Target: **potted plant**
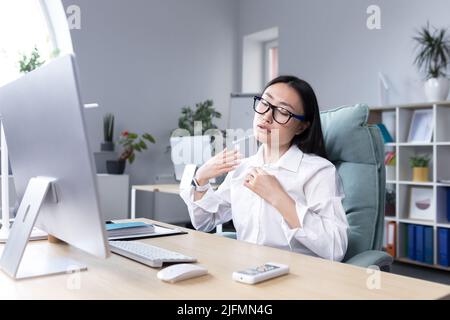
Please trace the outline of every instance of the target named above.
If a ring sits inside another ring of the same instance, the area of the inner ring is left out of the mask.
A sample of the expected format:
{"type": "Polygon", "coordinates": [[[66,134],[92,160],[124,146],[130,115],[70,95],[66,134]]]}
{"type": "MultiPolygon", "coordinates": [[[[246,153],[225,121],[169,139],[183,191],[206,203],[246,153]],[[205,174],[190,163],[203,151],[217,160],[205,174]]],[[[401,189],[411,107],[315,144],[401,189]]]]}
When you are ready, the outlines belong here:
{"type": "Polygon", "coordinates": [[[426,182],[430,180],[428,178],[429,174],[429,170],[428,166],[430,159],[427,155],[422,155],[424,156],[416,156],[410,157],[410,164],[413,169],[413,181],[422,182],[426,182]]]}
{"type": "Polygon", "coordinates": [[[103,119],[103,125],[104,141],[101,145],[101,151],[114,151],[114,146],[115,146],[113,141],[114,129],[114,115],[111,113],[106,113],[103,119]]]}
{"type": "Polygon", "coordinates": [[[426,74],[425,91],[426,96],[429,101],[442,101],[446,100],[449,92],[450,84],[449,80],[447,77],[447,68],[450,56],[450,41],[446,29],[435,29],[434,31],[430,30],[430,26],[428,22],[426,26],[422,28],[414,38],[418,44],[418,52],[414,62],[417,65],[418,69],[426,74]]]}
{"type": "Polygon", "coordinates": [[[21,60],[19,60],[19,64],[20,70],[19,68],[20,73],[27,73],[32,71],[44,64],[46,62],[39,59],[41,59],[39,51],[35,46],[29,57],[25,54],[22,55],[21,60]]]}
{"type": "Polygon", "coordinates": [[[153,136],[147,133],[140,135],[126,131],[122,132],[118,143],[123,146],[123,149],[119,156],[119,158],[115,160],[108,160],[106,163],[107,172],[110,174],[123,174],[126,164],[127,159],[131,165],[134,161],[136,156],[136,152],[140,152],[148,149],[147,145],[145,141],[155,144],[155,140],[153,136]]]}
{"type": "Polygon", "coordinates": [[[178,127],[184,131],[185,135],[178,135],[179,130],[174,130],[170,139],[171,154],[171,158],[174,165],[176,179],[180,180],[185,165],[189,163],[193,163],[198,165],[202,164],[205,159],[213,153],[212,143],[215,135],[219,134],[223,136],[223,134],[213,122],[215,118],[220,119],[222,114],[216,111],[213,105],[213,100],[205,100],[207,101],[197,103],[194,110],[188,106],[182,108],[181,116],[178,122],[178,127]],[[194,153],[188,155],[184,154],[180,156],[180,153],[184,153],[192,149],[194,153]],[[214,129],[218,131],[212,135],[211,134],[214,129]]]}

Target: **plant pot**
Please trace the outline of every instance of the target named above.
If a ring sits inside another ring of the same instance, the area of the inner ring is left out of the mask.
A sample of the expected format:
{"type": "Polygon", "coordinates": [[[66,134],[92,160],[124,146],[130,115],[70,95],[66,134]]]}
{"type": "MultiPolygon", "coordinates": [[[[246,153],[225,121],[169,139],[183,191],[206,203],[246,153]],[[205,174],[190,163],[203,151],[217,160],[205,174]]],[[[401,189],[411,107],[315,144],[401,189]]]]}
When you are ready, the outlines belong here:
{"type": "Polygon", "coordinates": [[[420,182],[427,182],[430,180],[428,179],[429,173],[429,168],[427,167],[414,167],[413,170],[413,181],[420,182]]]}
{"type": "Polygon", "coordinates": [[[114,151],[115,147],[115,146],[114,142],[110,142],[109,141],[101,143],[101,151],[114,151]]]}
{"type": "Polygon", "coordinates": [[[106,161],[106,165],[107,173],[110,174],[123,174],[125,169],[126,164],[126,160],[108,160],[106,161]]]}
{"type": "Polygon", "coordinates": [[[395,204],[386,204],[385,207],[385,216],[395,216],[396,207],[395,204]]]}
{"type": "Polygon", "coordinates": [[[441,77],[439,78],[432,78],[427,80],[424,85],[425,93],[428,102],[442,101],[446,101],[449,93],[450,86],[450,82],[447,78],[441,77]]]}

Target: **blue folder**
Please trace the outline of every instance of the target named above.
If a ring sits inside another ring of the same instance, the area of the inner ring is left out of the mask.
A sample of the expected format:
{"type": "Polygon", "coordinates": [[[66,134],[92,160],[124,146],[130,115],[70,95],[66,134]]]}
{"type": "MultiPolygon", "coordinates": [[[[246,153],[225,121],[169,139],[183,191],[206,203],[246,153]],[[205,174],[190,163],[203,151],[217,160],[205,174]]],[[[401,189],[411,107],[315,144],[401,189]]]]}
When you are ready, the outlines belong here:
{"type": "Polygon", "coordinates": [[[415,243],[416,255],[416,259],[417,261],[424,262],[424,226],[420,225],[416,225],[415,228],[415,243]]]}
{"type": "Polygon", "coordinates": [[[424,262],[428,264],[433,264],[433,228],[429,226],[425,227],[424,228],[424,262]]]}
{"type": "Polygon", "coordinates": [[[445,188],[447,189],[447,197],[446,201],[447,205],[447,221],[450,222],[450,187],[445,188]]]}
{"type": "Polygon", "coordinates": [[[442,228],[438,228],[438,264],[446,267],[450,266],[449,262],[450,262],[449,256],[450,238],[450,229],[442,228]]]}
{"type": "Polygon", "coordinates": [[[415,226],[412,224],[408,224],[408,236],[407,238],[408,258],[414,260],[416,259],[415,240],[415,226]]]}
{"type": "Polygon", "coordinates": [[[380,123],[377,124],[377,125],[379,128],[383,137],[384,143],[389,143],[393,142],[393,138],[392,137],[388,131],[384,124],[380,123]]]}

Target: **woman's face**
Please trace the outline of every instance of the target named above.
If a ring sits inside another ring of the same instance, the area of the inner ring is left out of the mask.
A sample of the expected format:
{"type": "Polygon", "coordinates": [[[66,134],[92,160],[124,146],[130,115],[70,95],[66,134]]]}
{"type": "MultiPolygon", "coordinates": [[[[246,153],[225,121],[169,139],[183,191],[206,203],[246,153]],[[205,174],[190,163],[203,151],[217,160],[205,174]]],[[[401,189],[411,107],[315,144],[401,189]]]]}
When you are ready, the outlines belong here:
{"type": "MultiPolygon", "coordinates": [[[[294,136],[299,134],[308,128],[309,123],[292,118],[286,124],[280,124],[273,119],[272,110],[270,109],[269,111],[262,115],[255,112],[255,115],[253,123],[253,129],[256,139],[260,142],[274,147],[276,143],[280,147],[289,146],[294,136]]],[[[284,83],[277,83],[268,87],[263,93],[262,98],[269,103],[274,106],[283,108],[296,115],[304,115],[303,105],[300,97],[296,91],[288,85],[284,83]]],[[[280,115],[280,119],[282,119],[284,115],[280,115]]]]}

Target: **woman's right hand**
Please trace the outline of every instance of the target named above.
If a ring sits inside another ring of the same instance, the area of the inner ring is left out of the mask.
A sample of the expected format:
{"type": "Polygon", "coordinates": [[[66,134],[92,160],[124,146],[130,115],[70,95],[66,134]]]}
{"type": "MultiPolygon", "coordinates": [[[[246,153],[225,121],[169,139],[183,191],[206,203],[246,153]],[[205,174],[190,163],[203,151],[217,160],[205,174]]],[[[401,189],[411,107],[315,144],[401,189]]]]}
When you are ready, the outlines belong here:
{"type": "Polygon", "coordinates": [[[223,151],[217,154],[202,165],[197,171],[195,175],[195,179],[197,180],[198,184],[202,186],[208,184],[209,180],[220,176],[236,169],[239,164],[242,157],[238,150],[231,150],[229,151],[225,148],[223,151]]]}

